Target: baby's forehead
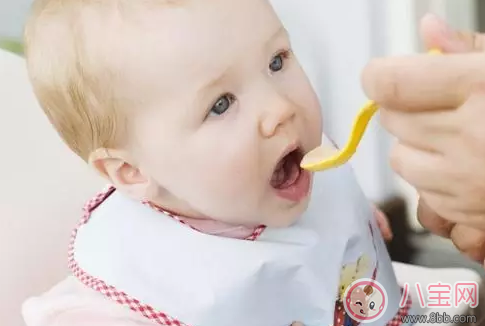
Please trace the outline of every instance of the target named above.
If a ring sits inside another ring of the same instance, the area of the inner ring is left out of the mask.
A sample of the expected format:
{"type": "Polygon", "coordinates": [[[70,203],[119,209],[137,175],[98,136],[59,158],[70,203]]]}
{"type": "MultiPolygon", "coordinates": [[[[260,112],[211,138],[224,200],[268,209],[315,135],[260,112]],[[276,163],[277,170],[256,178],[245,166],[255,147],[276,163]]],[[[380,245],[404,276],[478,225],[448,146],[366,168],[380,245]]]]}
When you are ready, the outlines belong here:
{"type": "Polygon", "coordinates": [[[157,10],[141,12],[135,24],[126,23],[125,37],[121,38],[124,48],[118,52],[122,57],[119,67],[130,80],[130,87],[142,85],[148,89],[153,88],[158,92],[165,90],[171,94],[175,92],[187,92],[199,87],[199,84],[216,77],[224,70],[261,52],[269,38],[281,28],[281,24],[268,2],[260,0],[206,0],[202,1],[186,1],[180,6],[167,7],[157,10]]]}

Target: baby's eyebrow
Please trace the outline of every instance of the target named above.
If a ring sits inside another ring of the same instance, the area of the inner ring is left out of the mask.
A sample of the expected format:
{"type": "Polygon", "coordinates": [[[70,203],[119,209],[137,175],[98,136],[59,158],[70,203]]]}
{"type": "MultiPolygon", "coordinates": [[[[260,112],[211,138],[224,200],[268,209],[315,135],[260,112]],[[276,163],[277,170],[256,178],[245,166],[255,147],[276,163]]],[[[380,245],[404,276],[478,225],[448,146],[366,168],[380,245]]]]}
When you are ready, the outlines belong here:
{"type": "Polygon", "coordinates": [[[226,67],[222,73],[216,77],[209,79],[207,83],[204,83],[201,87],[197,89],[195,97],[197,103],[204,99],[204,93],[209,89],[210,89],[216,85],[221,84],[223,80],[226,76],[227,75],[229,70],[230,70],[230,67],[226,67]]]}
{"type": "MultiPolygon", "coordinates": [[[[231,67],[227,67],[219,76],[209,80],[206,84],[197,91],[197,98],[201,98],[202,97],[202,93],[207,89],[209,89],[215,85],[217,85],[221,83],[221,82],[227,74],[231,67]]],[[[270,45],[272,41],[279,37],[282,34],[287,34],[287,30],[281,25],[273,34],[269,34],[271,35],[266,41],[264,46],[266,47],[270,45]]]]}
{"type": "Polygon", "coordinates": [[[217,77],[210,79],[198,92],[198,93],[202,93],[203,91],[221,83],[224,78],[227,74],[230,69],[230,67],[226,67],[222,73],[217,77]]]}
{"type": "Polygon", "coordinates": [[[271,35],[266,42],[266,45],[269,45],[273,40],[277,38],[282,34],[287,34],[287,30],[281,25],[280,27],[275,33],[271,34],[271,35]]]}

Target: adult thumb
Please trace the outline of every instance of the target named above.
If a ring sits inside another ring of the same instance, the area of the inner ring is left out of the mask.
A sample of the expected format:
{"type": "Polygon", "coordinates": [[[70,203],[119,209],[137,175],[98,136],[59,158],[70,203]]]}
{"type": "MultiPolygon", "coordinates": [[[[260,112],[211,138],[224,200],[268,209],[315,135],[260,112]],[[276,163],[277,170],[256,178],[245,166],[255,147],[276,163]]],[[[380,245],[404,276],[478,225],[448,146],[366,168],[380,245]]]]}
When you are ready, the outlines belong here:
{"type": "Polygon", "coordinates": [[[421,36],[427,49],[435,48],[447,53],[461,53],[485,51],[485,35],[479,33],[463,31],[457,31],[450,27],[444,20],[433,14],[427,14],[421,19],[420,30],[421,36]]]}

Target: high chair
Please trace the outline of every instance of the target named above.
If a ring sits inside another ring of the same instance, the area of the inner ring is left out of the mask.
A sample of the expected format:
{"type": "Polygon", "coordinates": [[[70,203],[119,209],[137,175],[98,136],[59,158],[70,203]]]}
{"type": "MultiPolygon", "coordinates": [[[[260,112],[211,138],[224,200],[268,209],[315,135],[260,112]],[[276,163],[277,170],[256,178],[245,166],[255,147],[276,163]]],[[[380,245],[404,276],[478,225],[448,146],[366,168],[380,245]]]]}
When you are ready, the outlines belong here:
{"type": "MultiPolygon", "coordinates": [[[[0,189],[0,280],[0,320],[2,325],[15,326],[24,326],[21,316],[21,303],[29,296],[40,294],[48,289],[67,275],[66,260],[67,243],[72,228],[80,216],[80,210],[86,199],[104,187],[104,183],[87,168],[85,164],[67,149],[48,122],[35,99],[28,80],[24,60],[19,56],[0,50],[0,147],[2,151],[0,165],[2,173],[0,189]]],[[[419,282],[424,286],[437,281],[453,284],[458,281],[474,281],[481,287],[482,281],[476,273],[465,269],[431,269],[395,263],[394,265],[399,282],[412,284],[419,282]]],[[[444,310],[450,315],[467,313],[469,309],[465,306],[444,310]]],[[[432,313],[432,309],[421,309],[417,304],[416,313],[432,313]]],[[[416,298],[416,292],[411,293],[416,298]]]]}

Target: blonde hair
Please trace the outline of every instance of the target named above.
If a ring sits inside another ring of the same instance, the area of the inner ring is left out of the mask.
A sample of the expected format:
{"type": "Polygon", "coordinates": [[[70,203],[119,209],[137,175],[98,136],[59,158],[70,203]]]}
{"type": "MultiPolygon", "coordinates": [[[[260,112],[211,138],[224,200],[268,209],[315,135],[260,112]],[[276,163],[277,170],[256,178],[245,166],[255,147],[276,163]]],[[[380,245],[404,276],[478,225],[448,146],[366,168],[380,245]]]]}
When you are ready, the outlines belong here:
{"type": "Polygon", "coordinates": [[[171,4],[180,1],[172,0],[37,0],[34,4],[25,28],[25,52],[29,74],[34,91],[41,106],[49,119],[62,138],[73,151],[86,161],[92,152],[100,148],[112,148],[121,147],[123,140],[119,134],[126,129],[125,120],[119,106],[125,104],[115,92],[115,86],[119,67],[113,57],[121,50],[117,42],[123,39],[122,23],[126,16],[140,8],[171,4]]]}

